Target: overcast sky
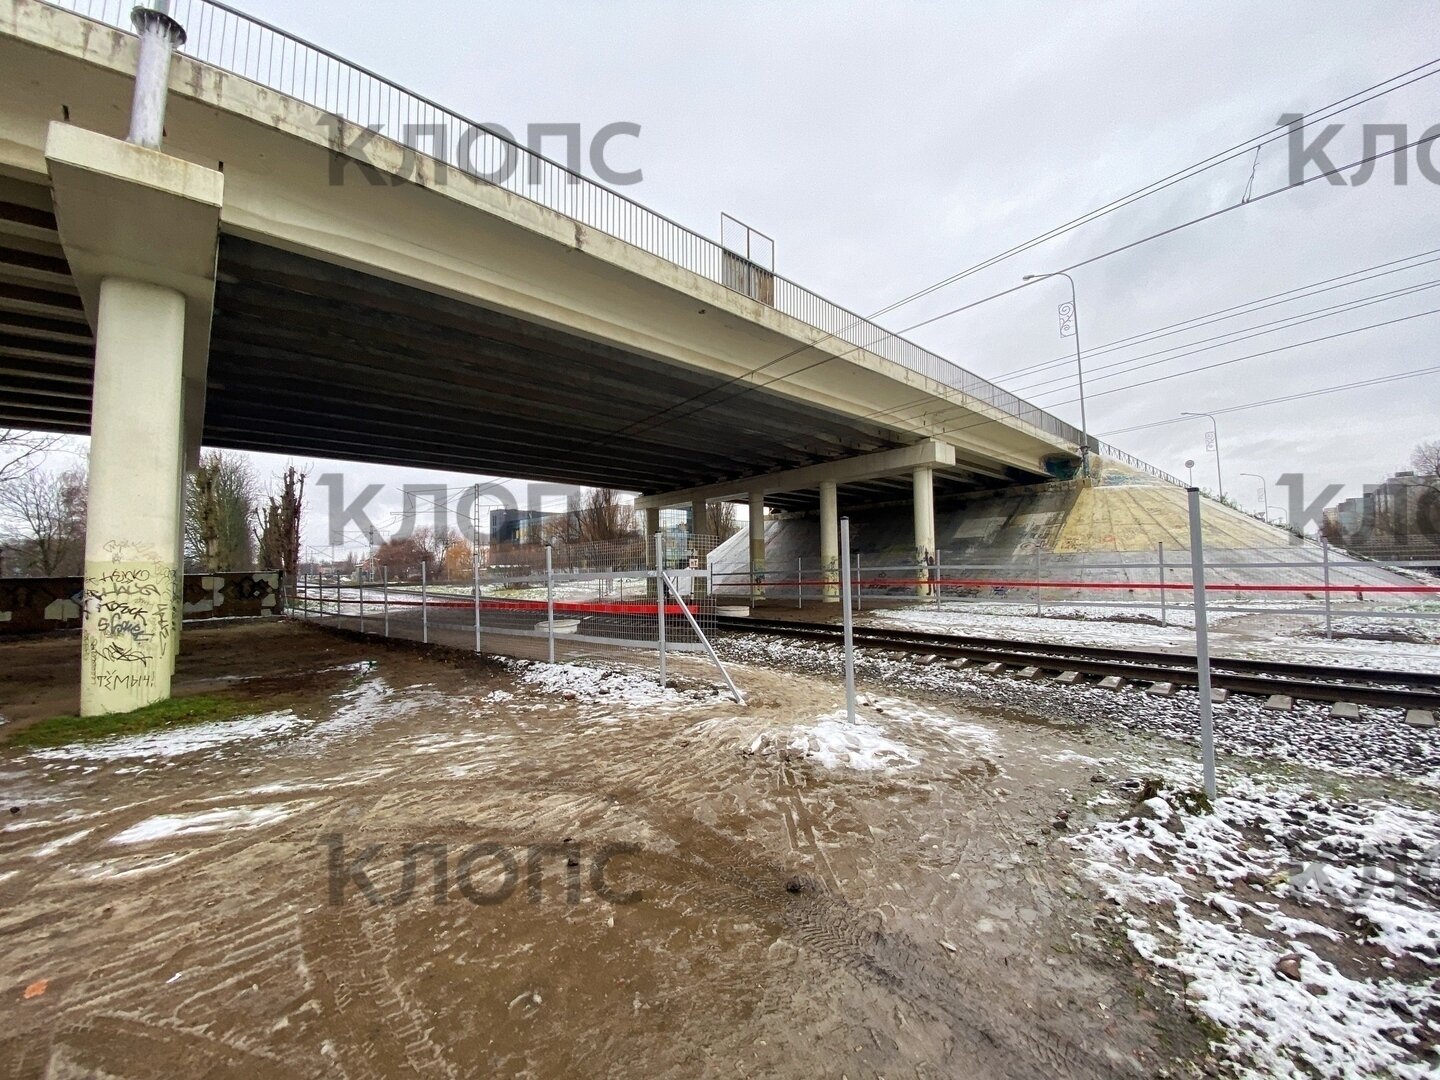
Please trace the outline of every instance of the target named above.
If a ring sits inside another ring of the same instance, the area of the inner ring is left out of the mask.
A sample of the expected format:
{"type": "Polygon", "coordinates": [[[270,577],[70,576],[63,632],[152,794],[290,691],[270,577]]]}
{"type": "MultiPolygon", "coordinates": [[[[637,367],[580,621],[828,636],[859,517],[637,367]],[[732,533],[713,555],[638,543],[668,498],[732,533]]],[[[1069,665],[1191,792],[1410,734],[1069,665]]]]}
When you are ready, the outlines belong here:
{"type": "MultiPolygon", "coordinates": [[[[615,143],[614,165],[645,172],[630,195],[712,237],[725,210],[776,238],[776,271],[865,314],[1273,126],[1281,113],[1310,111],[1435,58],[1440,10],[1433,2],[1345,3],[783,3],[480,3],[241,0],[243,8],[471,116],[519,132],[532,122],[579,122],[587,132],[618,119],[643,125],[638,141],[615,143]]],[[[1409,185],[1395,185],[1388,162],[1361,188],[1317,184],[1276,196],[1076,271],[1085,348],[1440,247],[1440,191],[1416,171],[1411,151],[1409,185]]],[[[1185,458],[1196,459],[1196,480],[1214,487],[1214,456],[1205,454],[1203,421],[1106,434],[1199,409],[1213,410],[1436,364],[1439,313],[1139,387],[1130,383],[1440,307],[1440,287],[1106,380],[1103,365],[1331,304],[1440,280],[1440,262],[1139,347],[1097,355],[1087,363],[1089,429],[1182,478],[1185,458]]],[[[1440,375],[1219,416],[1226,489],[1258,508],[1258,473],[1273,484],[1285,472],[1304,472],[1312,498],[1327,483],[1343,483],[1349,496],[1404,464],[1414,442],[1440,436],[1440,375]]],[[[1010,379],[1006,372],[1064,356],[1073,343],[1058,336],[1055,306],[1069,294],[1056,279],[916,329],[913,338],[1077,423],[1072,364],[1010,379]]],[[[1242,199],[1253,163],[1246,157],[890,313],[880,321],[895,330],[1014,285],[1022,275],[1065,266],[1242,199]]],[[[1407,124],[1410,139],[1440,120],[1440,74],[1345,114],[1346,128],[1326,148],[1338,165],[1362,156],[1361,123],[1407,124]]],[[[1262,151],[1252,189],[1257,195],[1287,182],[1284,142],[1262,151]]],[[[471,478],[350,466],[352,483],[439,479],[461,485],[471,478]]]]}

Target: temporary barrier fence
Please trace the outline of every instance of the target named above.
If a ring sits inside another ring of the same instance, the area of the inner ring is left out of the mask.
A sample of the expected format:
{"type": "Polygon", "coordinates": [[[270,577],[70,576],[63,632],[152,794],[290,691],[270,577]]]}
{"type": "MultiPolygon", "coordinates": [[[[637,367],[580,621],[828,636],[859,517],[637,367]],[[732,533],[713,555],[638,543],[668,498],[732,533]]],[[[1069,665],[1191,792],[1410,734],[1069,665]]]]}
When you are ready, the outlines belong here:
{"type": "Polygon", "coordinates": [[[363,566],[350,574],[300,574],[292,613],[298,617],[358,631],[470,649],[476,652],[552,662],[605,655],[636,649],[655,651],[663,671],[664,653],[698,653],[716,660],[708,639],[715,629],[716,606],[706,562],[717,541],[714,537],[679,532],[657,534],[653,546],[637,537],[602,542],[513,545],[492,548],[490,565],[476,568],[465,562],[388,566],[363,566]]]}

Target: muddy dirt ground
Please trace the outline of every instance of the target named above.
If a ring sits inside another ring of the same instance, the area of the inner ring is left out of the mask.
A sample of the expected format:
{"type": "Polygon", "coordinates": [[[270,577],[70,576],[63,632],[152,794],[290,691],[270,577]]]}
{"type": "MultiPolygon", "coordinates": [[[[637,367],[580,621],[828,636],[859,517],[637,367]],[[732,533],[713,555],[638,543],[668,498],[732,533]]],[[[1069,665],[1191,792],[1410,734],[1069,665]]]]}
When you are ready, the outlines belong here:
{"type": "MultiPolygon", "coordinates": [[[[260,717],[188,732],[36,753],[0,749],[0,958],[0,1074],[7,1077],[616,1076],[1156,1077],[1206,1070],[1205,1034],[1146,976],[1091,889],[1074,874],[1062,819],[1098,784],[1096,756],[1143,757],[1141,745],[869,689],[880,758],[828,761],[788,750],[786,733],[842,706],[834,681],[741,667],[735,674],[751,700],[743,709],[709,688],[714,675],[694,661],[677,661],[678,689],[662,695],[617,671],[607,681],[534,683],[513,667],[282,623],[188,631],[177,685],[183,692],[228,685],[267,703],[260,717]]],[[[14,723],[65,707],[74,640],[57,638],[0,645],[0,714],[14,723]]]]}

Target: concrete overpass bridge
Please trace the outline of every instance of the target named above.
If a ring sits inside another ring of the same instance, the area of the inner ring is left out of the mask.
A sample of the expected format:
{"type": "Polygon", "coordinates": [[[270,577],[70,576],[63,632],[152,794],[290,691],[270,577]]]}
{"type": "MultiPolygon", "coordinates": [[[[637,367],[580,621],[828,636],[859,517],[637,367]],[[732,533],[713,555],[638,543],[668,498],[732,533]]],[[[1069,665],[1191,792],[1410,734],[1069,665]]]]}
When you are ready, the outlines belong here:
{"type": "Polygon", "coordinates": [[[914,497],[917,551],[933,550],[934,496],[1071,475],[1079,461],[1080,433],[1067,423],[661,215],[344,60],[210,0],[181,0],[130,29],[129,5],[111,0],[0,0],[0,63],[7,89],[0,111],[0,424],[92,436],[91,520],[88,536],[84,711],[117,711],[166,696],[178,627],[159,598],[175,591],[183,472],[205,445],[504,475],[640,491],[653,524],[661,506],[723,498],[785,509],[817,506],[832,521],[840,498],[869,502],[914,497]],[[386,138],[409,125],[444,125],[446,139],[386,138]]]}

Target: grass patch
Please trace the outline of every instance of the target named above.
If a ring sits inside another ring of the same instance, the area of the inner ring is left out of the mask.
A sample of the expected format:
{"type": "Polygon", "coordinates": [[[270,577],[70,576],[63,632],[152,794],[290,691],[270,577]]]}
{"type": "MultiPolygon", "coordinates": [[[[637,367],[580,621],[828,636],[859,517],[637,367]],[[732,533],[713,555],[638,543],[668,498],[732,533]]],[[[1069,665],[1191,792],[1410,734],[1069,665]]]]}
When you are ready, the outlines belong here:
{"type": "Polygon", "coordinates": [[[211,694],[169,699],[130,712],[89,717],[61,716],[40,721],[7,735],[0,735],[0,746],[42,748],[145,733],[211,721],[232,719],[255,711],[255,701],[232,696],[211,694]]]}

